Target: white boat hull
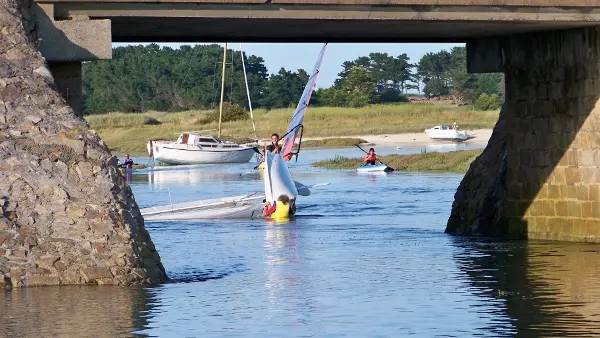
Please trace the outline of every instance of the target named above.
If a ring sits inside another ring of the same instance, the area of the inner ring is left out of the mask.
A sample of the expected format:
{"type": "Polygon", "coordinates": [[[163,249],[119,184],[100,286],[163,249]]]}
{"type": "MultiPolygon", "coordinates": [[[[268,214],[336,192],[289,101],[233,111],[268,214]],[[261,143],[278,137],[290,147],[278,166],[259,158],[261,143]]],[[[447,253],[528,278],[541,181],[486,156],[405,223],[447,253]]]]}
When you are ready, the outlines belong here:
{"type": "Polygon", "coordinates": [[[467,131],[447,130],[435,130],[427,129],[426,132],[429,138],[435,140],[458,141],[466,141],[469,137],[467,131]]]}
{"type": "Polygon", "coordinates": [[[248,163],[252,158],[256,152],[252,147],[222,148],[202,148],[196,145],[169,143],[163,143],[154,141],[153,155],[155,160],[168,165],[181,165],[204,164],[233,163],[248,163]]]}
{"type": "Polygon", "coordinates": [[[262,202],[264,195],[256,195],[251,197],[245,196],[237,196],[220,199],[201,200],[190,202],[146,208],[140,210],[145,222],[194,220],[203,219],[216,219],[263,218],[262,212],[264,204],[262,202]]]}
{"type": "Polygon", "coordinates": [[[358,173],[375,172],[385,172],[388,167],[387,166],[387,165],[382,164],[378,164],[376,165],[363,165],[359,167],[356,169],[358,173]]]}

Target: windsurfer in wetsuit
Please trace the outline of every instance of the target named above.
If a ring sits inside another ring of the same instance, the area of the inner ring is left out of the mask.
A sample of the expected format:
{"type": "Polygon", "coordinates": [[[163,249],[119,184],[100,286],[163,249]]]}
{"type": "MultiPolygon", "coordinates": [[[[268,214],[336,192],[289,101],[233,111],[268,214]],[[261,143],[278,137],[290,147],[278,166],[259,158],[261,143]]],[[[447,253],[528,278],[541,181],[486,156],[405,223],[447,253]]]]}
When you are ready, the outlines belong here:
{"type": "Polygon", "coordinates": [[[280,152],[282,148],[278,143],[279,141],[279,136],[277,133],[273,133],[271,137],[271,139],[272,143],[266,147],[266,151],[264,152],[268,151],[272,153],[280,153],[280,152]]]}
{"type": "MultiPolygon", "coordinates": [[[[278,143],[280,139],[278,134],[277,133],[273,133],[271,137],[271,139],[272,143],[266,146],[265,149],[265,155],[267,151],[273,153],[281,153],[282,149],[282,146],[278,143]]],[[[284,156],[282,155],[285,161],[289,161],[292,157],[292,153],[289,153],[284,156]]],[[[264,162],[265,158],[263,155],[261,158],[261,162],[264,162]]]]}
{"type": "Polygon", "coordinates": [[[375,152],[374,148],[370,148],[368,153],[365,156],[365,157],[364,161],[366,165],[374,165],[376,164],[377,156],[375,153],[375,152]]]}

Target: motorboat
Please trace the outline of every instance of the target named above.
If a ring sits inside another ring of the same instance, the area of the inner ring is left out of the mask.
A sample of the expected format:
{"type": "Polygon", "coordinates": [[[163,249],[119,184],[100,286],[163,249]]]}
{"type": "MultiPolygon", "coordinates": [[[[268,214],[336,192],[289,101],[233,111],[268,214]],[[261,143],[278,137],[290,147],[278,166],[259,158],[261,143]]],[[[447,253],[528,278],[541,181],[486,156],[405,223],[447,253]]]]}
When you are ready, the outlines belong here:
{"type": "Polygon", "coordinates": [[[468,131],[461,131],[454,129],[448,125],[438,125],[424,131],[430,139],[436,140],[457,141],[464,141],[469,139],[468,131]]]}
{"type": "Polygon", "coordinates": [[[210,135],[205,135],[200,132],[182,132],[176,142],[168,141],[149,141],[147,145],[149,155],[153,157],[155,161],[168,165],[210,164],[231,163],[248,163],[258,151],[257,147],[252,146],[240,145],[234,142],[222,141],[210,135]]]}

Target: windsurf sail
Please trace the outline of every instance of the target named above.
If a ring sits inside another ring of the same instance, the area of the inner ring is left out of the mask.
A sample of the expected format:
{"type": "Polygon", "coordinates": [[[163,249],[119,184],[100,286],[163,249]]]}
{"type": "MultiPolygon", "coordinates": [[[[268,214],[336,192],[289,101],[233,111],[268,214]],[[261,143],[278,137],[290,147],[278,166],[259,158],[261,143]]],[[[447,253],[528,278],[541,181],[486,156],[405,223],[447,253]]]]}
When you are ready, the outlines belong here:
{"type": "Polygon", "coordinates": [[[325,43],[322,48],[319,54],[318,59],[305,87],[299,102],[290,122],[286,135],[284,138],[281,153],[284,158],[292,153],[293,146],[301,126],[313,92],[316,88],[316,82],[327,46],[329,44],[325,43]]]}
{"type": "Polygon", "coordinates": [[[265,186],[265,197],[268,202],[274,203],[280,195],[286,195],[290,198],[296,198],[299,194],[295,183],[284,160],[279,154],[267,152],[265,160],[264,182],[265,186]]]}

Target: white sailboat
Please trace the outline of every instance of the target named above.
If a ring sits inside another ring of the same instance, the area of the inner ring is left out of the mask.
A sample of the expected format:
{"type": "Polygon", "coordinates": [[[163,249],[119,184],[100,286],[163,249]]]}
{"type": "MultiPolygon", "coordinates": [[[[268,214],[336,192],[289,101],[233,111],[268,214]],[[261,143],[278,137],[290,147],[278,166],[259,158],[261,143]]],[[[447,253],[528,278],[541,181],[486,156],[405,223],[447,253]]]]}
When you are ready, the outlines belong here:
{"type": "MultiPolygon", "coordinates": [[[[227,43],[225,43],[223,59],[221,86],[220,109],[218,132],[218,137],[214,137],[200,132],[191,131],[181,133],[176,141],[150,140],[147,145],[148,155],[158,162],[168,165],[209,164],[232,163],[248,163],[256,153],[260,153],[256,146],[241,145],[233,142],[224,141],[220,140],[224,91],[225,70],[227,50],[227,43]]],[[[243,51],[241,51],[243,67],[253,127],[256,137],[256,132],[245,70],[244,56],[243,51]]]]}
{"type": "MultiPolygon", "coordinates": [[[[253,193],[246,195],[204,200],[145,208],[140,210],[146,222],[154,221],[208,219],[247,218],[262,218],[263,200],[273,203],[280,195],[285,194],[292,198],[299,196],[309,196],[312,188],[328,184],[318,184],[310,186],[294,181],[288,167],[281,154],[267,153],[265,161],[264,183],[265,193],[253,193]]],[[[300,101],[290,123],[288,130],[284,137],[284,143],[282,149],[284,155],[291,154],[295,139],[302,126],[302,122],[313,91],[316,85],[316,81],[327,44],[324,44],[315,67],[301,97],[300,101]]]]}

